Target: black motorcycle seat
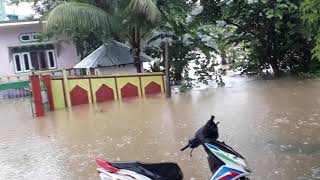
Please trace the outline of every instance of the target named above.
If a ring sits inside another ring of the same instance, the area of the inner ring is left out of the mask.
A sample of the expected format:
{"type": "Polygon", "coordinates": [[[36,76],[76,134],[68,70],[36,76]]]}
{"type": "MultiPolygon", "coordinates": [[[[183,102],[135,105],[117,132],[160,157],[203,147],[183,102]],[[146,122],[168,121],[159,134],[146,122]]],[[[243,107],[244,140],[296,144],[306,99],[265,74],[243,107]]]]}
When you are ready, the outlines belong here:
{"type": "Polygon", "coordinates": [[[109,164],[119,169],[123,169],[133,171],[139,174],[141,174],[150,178],[150,179],[157,180],[182,180],[183,178],[183,174],[179,166],[175,163],[160,163],[150,164],[139,162],[113,162],[109,164]]]}

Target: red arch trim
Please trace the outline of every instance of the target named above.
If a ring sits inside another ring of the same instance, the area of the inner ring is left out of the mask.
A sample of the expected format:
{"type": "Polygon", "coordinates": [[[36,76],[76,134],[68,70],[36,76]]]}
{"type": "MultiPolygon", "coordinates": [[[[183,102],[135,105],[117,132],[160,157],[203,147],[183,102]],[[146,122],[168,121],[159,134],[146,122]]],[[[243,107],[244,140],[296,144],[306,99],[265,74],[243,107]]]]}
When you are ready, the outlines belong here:
{"type": "Polygon", "coordinates": [[[114,93],[113,89],[112,89],[109,87],[103,84],[98,90],[95,94],[96,94],[96,101],[99,102],[104,102],[112,100],[114,100],[114,93]]]}
{"type": "Polygon", "coordinates": [[[87,104],[89,103],[88,92],[84,89],[77,85],[76,85],[70,93],[71,103],[74,106],[83,104],[87,104]]]}
{"type": "Polygon", "coordinates": [[[145,88],[145,94],[148,95],[160,94],[161,92],[161,86],[158,84],[152,81],[152,82],[148,84],[145,88]]]}
{"type": "Polygon", "coordinates": [[[138,91],[138,87],[130,83],[128,83],[122,88],[121,89],[121,97],[126,98],[134,97],[138,97],[139,95],[138,91]]]}

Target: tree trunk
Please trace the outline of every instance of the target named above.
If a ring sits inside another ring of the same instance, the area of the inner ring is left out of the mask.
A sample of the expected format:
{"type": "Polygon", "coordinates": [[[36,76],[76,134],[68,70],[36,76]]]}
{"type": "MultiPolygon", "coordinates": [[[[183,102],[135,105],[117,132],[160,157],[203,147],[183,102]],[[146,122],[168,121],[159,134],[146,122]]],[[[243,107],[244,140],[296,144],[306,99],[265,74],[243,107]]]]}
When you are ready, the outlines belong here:
{"type": "Polygon", "coordinates": [[[137,70],[137,73],[141,73],[142,72],[141,65],[142,64],[140,56],[141,50],[141,43],[140,45],[141,40],[140,33],[140,29],[136,27],[135,27],[133,31],[133,43],[132,45],[134,64],[137,70]]]}
{"type": "Polygon", "coordinates": [[[84,50],[80,39],[78,38],[77,38],[73,41],[75,42],[77,54],[81,57],[79,58],[82,59],[84,58],[84,50]]]}
{"type": "Polygon", "coordinates": [[[222,49],[220,53],[221,55],[221,65],[226,65],[227,63],[227,57],[225,51],[222,49]]]}
{"type": "Polygon", "coordinates": [[[166,97],[169,97],[167,98],[171,97],[171,90],[170,75],[170,69],[169,54],[169,45],[168,41],[166,42],[165,43],[165,58],[164,56],[165,62],[165,67],[166,83],[166,97]]]}
{"type": "MultiPolygon", "coordinates": [[[[270,63],[271,65],[275,76],[278,77],[282,74],[281,73],[279,65],[278,44],[278,39],[276,29],[276,25],[275,27],[276,22],[275,18],[272,18],[271,22],[270,35],[270,39],[271,53],[269,54],[271,58],[270,59],[270,63]]],[[[271,5],[271,7],[275,7],[276,5],[275,6],[276,1],[275,0],[271,0],[273,1],[270,1],[271,5]]]]}
{"type": "Polygon", "coordinates": [[[273,70],[275,76],[278,77],[279,77],[281,73],[279,67],[277,60],[273,59],[271,59],[271,63],[270,63],[273,70]]]}
{"type": "Polygon", "coordinates": [[[174,78],[175,82],[179,83],[182,79],[182,72],[175,71],[174,74],[174,78]]]}

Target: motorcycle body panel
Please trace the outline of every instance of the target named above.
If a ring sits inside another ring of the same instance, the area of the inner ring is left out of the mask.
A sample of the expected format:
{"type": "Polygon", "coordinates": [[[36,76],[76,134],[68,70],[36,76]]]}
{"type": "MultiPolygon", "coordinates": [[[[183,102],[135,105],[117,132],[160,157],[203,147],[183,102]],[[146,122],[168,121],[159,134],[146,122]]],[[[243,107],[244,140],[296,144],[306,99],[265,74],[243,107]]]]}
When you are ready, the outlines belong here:
{"type": "MultiPolygon", "coordinates": [[[[224,147],[223,143],[218,142],[213,144],[205,143],[205,148],[207,148],[212,154],[214,156],[224,163],[223,164],[225,165],[220,165],[220,167],[213,172],[214,174],[211,179],[212,180],[233,180],[240,179],[238,178],[249,176],[250,172],[243,157],[236,152],[230,147],[226,145],[224,147]],[[228,152],[224,151],[224,149],[227,148],[230,150],[228,152]]],[[[215,162],[208,162],[211,163],[217,163],[215,162]]]]}

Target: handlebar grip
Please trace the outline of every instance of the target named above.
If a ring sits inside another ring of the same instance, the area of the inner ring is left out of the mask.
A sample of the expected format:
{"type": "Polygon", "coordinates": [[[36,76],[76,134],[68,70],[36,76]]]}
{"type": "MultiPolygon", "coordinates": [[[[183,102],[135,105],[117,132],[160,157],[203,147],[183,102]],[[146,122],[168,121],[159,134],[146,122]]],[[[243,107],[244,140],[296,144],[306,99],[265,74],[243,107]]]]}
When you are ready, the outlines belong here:
{"type": "Polygon", "coordinates": [[[188,148],[190,144],[187,145],[180,150],[183,151],[188,148]]]}

